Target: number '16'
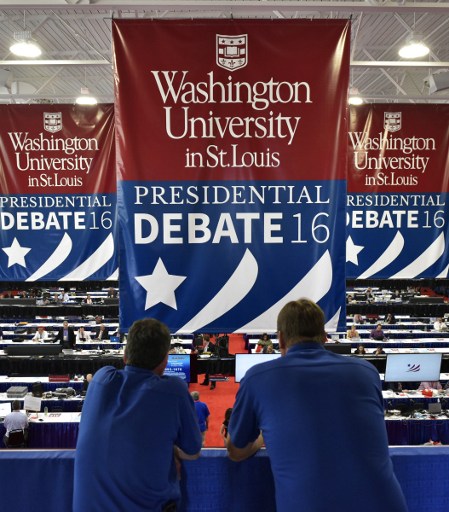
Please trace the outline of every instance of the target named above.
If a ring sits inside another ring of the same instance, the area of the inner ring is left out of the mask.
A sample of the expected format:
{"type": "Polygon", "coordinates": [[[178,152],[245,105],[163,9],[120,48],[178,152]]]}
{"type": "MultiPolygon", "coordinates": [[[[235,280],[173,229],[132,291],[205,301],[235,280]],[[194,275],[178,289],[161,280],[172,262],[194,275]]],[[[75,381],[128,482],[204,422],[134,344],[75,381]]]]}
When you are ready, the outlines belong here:
{"type": "MultiPolygon", "coordinates": [[[[322,216],[329,217],[329,214],[323,212],[315,215],[312,220],[311,227],[311,233],[313,240],[317,243],[325,243],[329,240],[330,232],[328,226],[320,222],[322,216]]],[[[302,214],[299,213],[292,216],[297,218],[297,239],[293,240],[292,239],[292,243],[308,243],[308,240],[302,238],[303,232],[302,214]]]]}

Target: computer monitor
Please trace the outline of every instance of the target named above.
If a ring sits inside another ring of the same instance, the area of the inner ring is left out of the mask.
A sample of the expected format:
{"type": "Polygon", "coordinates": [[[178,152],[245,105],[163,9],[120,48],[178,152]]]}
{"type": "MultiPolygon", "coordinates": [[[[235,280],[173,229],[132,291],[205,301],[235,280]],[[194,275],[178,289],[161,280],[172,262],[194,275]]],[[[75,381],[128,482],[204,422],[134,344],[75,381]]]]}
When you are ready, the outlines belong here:
{"type": "Polygon", "coordinates": [[[8,356],[35,356],[33,355],[42,356],[57,355],[61,353],[63,347],[59,344],[24,344],[20,345],[12,345],[8,346],[5,350],[8,356]]]}
{"type": "Polygon", "coordinates": [[[5,418],[12,410],[11,406],[11,402],[3,402],[5,403],[0,403],[0,418],[5,418]]]}
{"type": "Polygon", "coordinates": [[[412,353],[408,354],[387,354],[385,376],[384,378],[385,382],[407,382],[436,381],[440,380],[440,374],[442,357],[442,353],[434,353],[430,354],[426,353],[412,353]]]}
{"type": "Polygon", "coordinates": [[[349,343],[332,343],[328,342],[323,345],[325,349],[335,353],[342,354],[351,354],[351,344],[349,343]]]}
{"type": "Polygon", "coordinates": [[[235,382],[239,383],[246,373],[252,366],[275,359],[282,355],[278,353],[266,354],[260,353],[256,354],[240,353],[235,354],[235,382]]]}
{"type": "Polygon", "coordinates": [[[165,376],[174,376],[180,378],[189,384],[190,380],[190,354],[168,354],[168,361],[164,373],[165,376]]]}

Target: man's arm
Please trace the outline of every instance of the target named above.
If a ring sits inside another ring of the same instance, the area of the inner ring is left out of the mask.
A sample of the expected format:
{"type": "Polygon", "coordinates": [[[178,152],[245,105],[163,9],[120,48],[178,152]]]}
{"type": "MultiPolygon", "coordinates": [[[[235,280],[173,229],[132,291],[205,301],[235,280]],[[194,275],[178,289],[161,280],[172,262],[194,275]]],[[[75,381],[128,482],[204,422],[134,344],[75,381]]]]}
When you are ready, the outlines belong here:
{"type": "Polygon", "coordinates": [[[174,450],[175,458],[179,459],[180,460],[195,460],[199,458],[201,451],[201,450],[194,454],[190,455],[186,453],[180,448],[178,446],[174,446],[174,450]]]}
{"type": "Polygon", "coordinates": [[[262,433],[260,433],[259,437],[254,441],[249,443],[243,448],[237,448],[232,442],[231,438],[229,434],[223,436],[225,446],[227,449],[229,457],[232,460],[238,462],[242,461],[250,457],[258,451],[264,444],[262,433]]]}

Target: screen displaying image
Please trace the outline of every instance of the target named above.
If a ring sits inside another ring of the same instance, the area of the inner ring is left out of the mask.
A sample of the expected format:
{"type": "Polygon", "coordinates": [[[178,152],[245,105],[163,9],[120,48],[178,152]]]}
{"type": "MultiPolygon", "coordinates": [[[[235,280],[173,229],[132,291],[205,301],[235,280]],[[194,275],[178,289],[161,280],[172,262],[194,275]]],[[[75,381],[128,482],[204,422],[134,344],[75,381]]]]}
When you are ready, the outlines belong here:
{"type": "Polygon", "coordinates": [[[168,360],[167,365],[164,371],[164,376],[175,376],[183,380],[188,383],[190,382],[190,355],[186,354],[168,354],[168,360]]]}
{"type": "Polygon", "coordinates": [[[253,366],[270,360],[275,359],[282,355],[278,353],[270,354],[238,354],[237,352],[235,362],[235,382],[239,383],[249,369],[253,366]]]}
{"type": "Polygon", "coordinates": [[[440,373],[442,353],[424,354],[414,353],[412,354],[388,354],[386,363],[385,378],[385,382],[436,381],[440,380],[440,373]]]}

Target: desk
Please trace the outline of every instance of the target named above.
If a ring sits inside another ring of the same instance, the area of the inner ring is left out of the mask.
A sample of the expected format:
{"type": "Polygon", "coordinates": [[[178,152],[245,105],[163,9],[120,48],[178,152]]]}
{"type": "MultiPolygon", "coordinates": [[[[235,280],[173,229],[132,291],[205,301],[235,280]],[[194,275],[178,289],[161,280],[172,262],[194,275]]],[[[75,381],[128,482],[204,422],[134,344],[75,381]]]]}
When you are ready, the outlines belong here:
{"type": "MultiPolygon", "coordinates": [[[[46,406],[49,412],[81,412],[84,400],[84,397],[76,396],[64,399],[52,398],[46,399],[42,399],[41,406],[41,410],[42,412],[46,406]]],[[[0,403],[4,403],[7,402],[12,403],[13,399],[7,397],[6,393],[0,393],[0,403]]],[[[24,399],[18,399],[21,405],[21,409],[25,408],[24,407],[24,399]]]]}
{"type": "Polygon", "coordinates": [[[28,377],[9,377],[5,375],[0,375],[0,393],[6,393],[7,389],[12,386],[26,386],[30,392],[33,383],[40,381],[44,391],[53,391],[57,388],[64,387],[71,387],[78,391],[81,391],[83,384],[83,380],[71,380],[67,382],[49,382],[48,376],[28,377]]]}
{"type": "Polygon", "coordinates": [[[386,423],[389,445],[422,445],[430,440],[434,441],[438,441],[444,444],[449,444],[449,419],[418,420],[412,419],[386,419],[386,423]]]}
{"type": "MultiPolygon", "coordinates": [[[[75,448],[77,439],[81,414],[80,412],[72,413],[49,413],[46,417],[43,413],[39,413],[35,419],[30,419],[29,424],[28,448],[75,448]]],[[[3,441],[3,437],[5,433],[5,429],[2,422],[0,425],[0,432],[1,448],[4,448],[3,441]]]]}
{"type": "Polygon", "coordinates": [[[119,309],[118,304],[107,304],[81,305],[74,303],[70,304],[40,305],[27,304],[16,299],[13,303],[3,302],[0,301],[1,310],[3,318],[20,319],[50,316],[55,317],[55,316],[64,317],[70,316],[75,317],[85,317],[89,315],[94,316],[100,315],[109,318],[118,318],[119,309]]]}
{"type": "MultiPolygon", "coordinates": [[[[398,339],[407,340],[414,339],[440,339],[446,339],[446,343],[449,343],[449,332],[427,331],[421,330],[393,329],[383,326],[382,329],[386,337],[390,339],[398,339]]],[[[370,333],[375,329],[375,325],[370,328],[366,329],[357,329],[362,340],[366,339],[370,339],[370,333]]],[[[381,340],[377,342],[382,342],[381,340]]]]}
{"type": "Polygon", "coordinates": [[[85,375],[89,373],[94,373],[100,368],[104,366],[109,365],[119,368],[123,368],[124,364],[122,355],[105,354],[101,355],[84,354],[76,352],[70,355],[39,357],[16,357],[0,356],[0,375],[18,376],[21,375],[33,376],[48,375],[59,375],[68,374],[73,375],[78,374],[85,375]]]}
{"type": "Polygon", "coordinates": [[[222,358],[210,357],[211,358],[204,359],[198,358],[196,362],[196,366],[197,374],[216,374],[235,375],[235,357],[222,358]]]}

